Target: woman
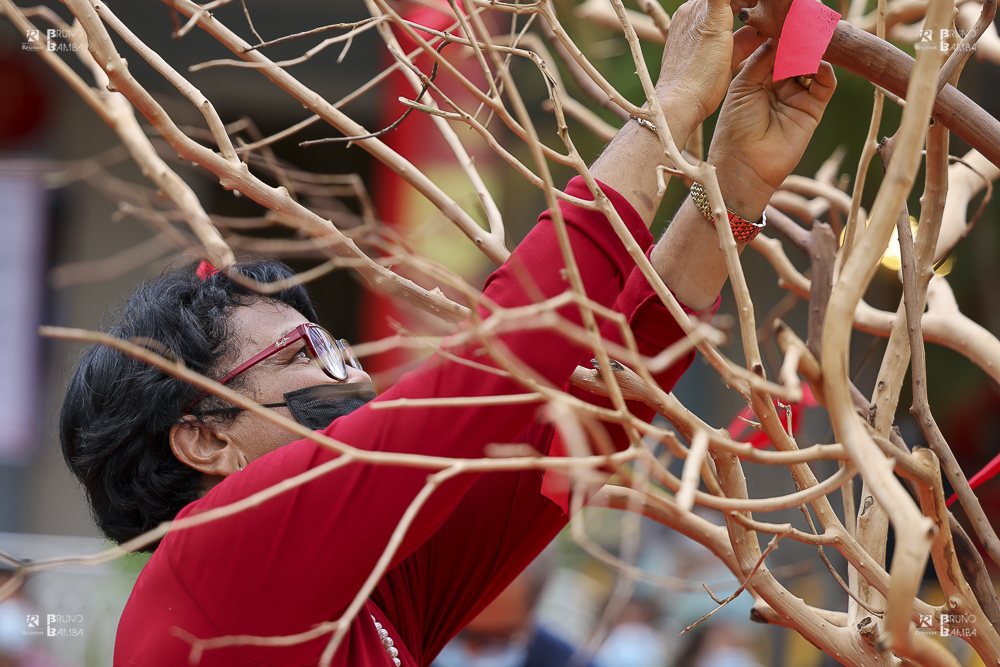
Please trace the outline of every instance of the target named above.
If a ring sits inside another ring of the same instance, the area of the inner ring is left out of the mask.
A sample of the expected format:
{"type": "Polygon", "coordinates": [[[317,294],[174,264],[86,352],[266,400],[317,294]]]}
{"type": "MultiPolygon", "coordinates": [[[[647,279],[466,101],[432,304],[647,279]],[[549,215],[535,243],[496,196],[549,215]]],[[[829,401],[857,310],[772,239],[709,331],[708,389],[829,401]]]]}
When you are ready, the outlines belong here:
{"type": "MultiPolygon", "coordinates": [[[[430,472],[410,467],[349,463],[237,515],[166,535],[136,584],[119,626],[115,665],[184,665],[195,638],[234,637],[195,656],[204,665],[310,665],[319,662],[332,636],[327,622],[339,619],[359,593],[430,472]],[[287,637],[266,644],[252,638],[287,637]]],[[[324,434],[361,450],[479,458],[489,443],[528,442],[544,454],[552,441],[552,427],[538,417],[540,404],[376,410],[366,400],[368,378],[343,348],[310,325],[315,316],[301,288],[262,298],[205,266],[169,275],[135,293],[114,335],[142,339],[263,404],[308,423],[310,407],[328,415],[348,414],[324,426],[324,434]]],[[[61,421],[64,454],[86,488],[99,523],[112,539],[126,540],[166,519],[189,517],[236,501],[337,458],[334,453],[272,424],[110,350],[93,350],[85,357],[70,386],[61,421]]],[[[512,580],[567,521],[564,511],[541,492],[541,471],[455,475],[428,496],[331,658],[334,665],[427,665],[454,634],[512,580]]],[[[767,43],[755,51],[731,86],[710,152],[728,205],[750,229],[774,191],[798,161],[836,85],[825,63],[808,90],[792,80],[770,84],[775,48],[767,43]]],[[[690,0],[674,16],[656,89],[679,145],[725,96],[731,67],[760,45],[760,38],[744,28],[733,38],[730,6],[723,0],[690,0]]],[[[680,338],[681,331],[645,281],[603,214],[560,204],[589,298],[624,314],[642,352],[652,354],[680,338]]],[[[705,317],[713,312],[727,274],[714,227],[689,200],[649,254],[655,268],[680,301],[705,317]]],[[[663,156],[655,134],[635,121],[626,124],[590,170],[642,248],[653,246],[647,229],[659,204],[654,168],[663,156]]],[[[554,228],[548,213],[486,284],[484,302],[511,309],[561,293],[567,288],[554,228]]],[[[445,344],[452,358],[437,356],[377,399],[504,395],[524,392],[519,382],[481,368],[490,361],[475,342],[445,344]]],[[[537,381],[563,388],[574,368],[593,354],[549,329],[505,333],[498,353],[516,360],[537,381]]],[[[288,270],[272,262],[237,268],[258,281],[285,277],[288,270]]],[[[668,390],[690,362],[690,356],[656,378],[668,390]]],[[[581,180],[573,179],[566,192],[589,200],[581,180]]],[[[564,307],[559,314],[579,325],[576,307],[564,307]]],[[[617,447],[627,445],[621,433],[609,428],[617,447]]],[[[605,337],[616,338],[613,326],[603,327],[605,337]]]]}

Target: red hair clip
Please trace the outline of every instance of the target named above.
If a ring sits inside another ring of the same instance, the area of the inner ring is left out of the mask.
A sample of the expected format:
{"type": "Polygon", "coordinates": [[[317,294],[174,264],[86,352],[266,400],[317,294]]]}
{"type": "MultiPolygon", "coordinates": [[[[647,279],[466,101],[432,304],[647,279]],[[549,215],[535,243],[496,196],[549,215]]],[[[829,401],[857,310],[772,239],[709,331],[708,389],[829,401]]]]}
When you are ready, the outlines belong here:
{"type": "Polygon", "coordinates": [[[206,260],[202,260],[198,266],[196,274],[202,281],[206,280],[214,274],[218,273],[218,269],[206,260]]]}

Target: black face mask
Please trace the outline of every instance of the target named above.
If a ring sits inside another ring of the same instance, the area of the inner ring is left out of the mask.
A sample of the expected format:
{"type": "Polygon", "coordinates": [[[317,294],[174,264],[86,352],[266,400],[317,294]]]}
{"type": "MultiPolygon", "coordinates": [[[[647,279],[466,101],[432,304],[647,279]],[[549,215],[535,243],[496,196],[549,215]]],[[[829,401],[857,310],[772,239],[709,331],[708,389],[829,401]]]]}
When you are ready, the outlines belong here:
{"type": "Polygon", "coordinates": [[[376,397],[372,384],[367,382],[340,384],[321,384],[300,389],[282,394],[285,400],[284,404],[268,404],[267,407],[287,406],[296,420],[302,425],[314,430],[324,429],[337,418],[351,413],[376,397]]]}

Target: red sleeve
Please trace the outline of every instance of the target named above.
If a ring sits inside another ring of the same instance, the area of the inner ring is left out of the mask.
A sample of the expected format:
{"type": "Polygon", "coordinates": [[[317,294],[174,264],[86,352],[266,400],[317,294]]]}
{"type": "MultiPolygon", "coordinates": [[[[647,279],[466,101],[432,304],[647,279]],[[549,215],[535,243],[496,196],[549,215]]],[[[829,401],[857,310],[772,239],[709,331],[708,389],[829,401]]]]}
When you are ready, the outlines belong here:
{"type": "MultiPolygon", "coordinates": [[[[652,357],[684,337],[683,329],[659,298],[637,267],[632,272],[615,305],[615,310],[625,314],[639,353],[647,357],[652,357]]],[[[693,348],[674,364],[654,375],[654,379],[661,389],[669,392],[696,357],[693,348]]],[[[572,387],[570,393],[593,404],[608,408],[611,404],[611,399],[597,396],[585,390],[572,387]]],[[[710,321],[718,309],[722,297],[718,297],[713,305],[703,311],[694,311],[681,304],[683,311],[694,318],[710,321]]],[[[643,403],[630,401],[628,405],[632,413],[648,422],[656,413],[643,403]]],[[[616,343],[624,344],[618,328],[608,323],[602,329],[603,338],[616,343]]],[[[627,442],[621,429],[613,428],[610,433],[619,450],[626,446],[627,442]]],[[[589,356],[582,365],[588,368],[593,367],[589,356]]]]}
{"type": "MultiPolygon", "coordinates": [[[[651,358],[684,336],[683,329],[663,304],[637,267],[630,276],[614,308],[625,314],[640,354],[651,358]]],[[[563,513],[569,512],[569,477],[556,470],[546,471],[542,493],[558,505],[563,513]]],[[[696,352],[692,349],[669,367],[654,375],[654,379],[660,388],[669,392],[694,360],[696,352]]],[[[616,451],[628,447],[628,436],[618,424],[603,423],[616,451]]],[[[567,389],[570,394],[600,407],[612,407],[611,398],[598,396],[574,386],[567,389]]],[[[649,423],[655,415],[655,411],[644,403],[636,401],[626,401],[629,411],[637,417],[649,423]]],[[[565,455],[567,450],[550,425],[540,436],[551,438],[551,455],[565,455]]],[[[686,314],[709,321],[718,309],[722,297],[718,297],[713,305],[703,311],[694,311],[681,304],[686,314]]],[[[619,329],[609,323],[602,328],[602,336],[611,341],[622,343],[619,329]]],[[[581,364],[588,368],[594,367],[589,357],[581,364]]]]}
{"type": "MultiPolygon", "coordinates": [[[[415,638],[410,650],[420,661],[429,662],[457,632],[507,586],[565,526],[568,520],[564,507],[543,495],[543,473],[539,471],[486,473],[474,485],[439,530],[386,578],[374,598],[404,636],[415,638]],[[420,601],[415,609],[395,592],[404,590],[420,601]]],[[[641,354],[652,356],[681,338],[684,332],[634,265],[626,285],[613,308],[625,314],[641,354]]],[[[553,427],[543,418],[537,419],[517,440],[530,443],[542,453],[548,452],[553,439],[553,427]]],[[[654,378],[668,392],[694,359],[693,351],[654,378]]],[[[567,390],[590,403],[609,406],[610,400],[573,387],[567,390]]],[[[605,424],[618,449],[627,446],[627,437],[621,427],[605,424]]],[[[639,220],[639,216],[625,200],[614,202],[624,220],[639,220]]],[[[655,413],[643,404],[629,402],[630,410],[641,418],[650,421],[655,413]]],[[[617,327],[607,323],[601,330],[607,340],[621,341],[617,327]]],[[[711,318],[719,303],[702,312],[686,311],[696,316],[711,318]]],[[[640,240],[645,252],[652,247],[652,236],[640,240]]],[[[591,352],[577,360],[590,367],[591,352]]],[[[575,208],[565,213],[572,219],[575,208]]]]}
{"type": "MultiPolygon", "coordinates": [[[[429,471],[405,467],[351,463],[336,468],[305,485],[271,499],[239,515],[169,535],[161,545],[181,581],[222,634],[275,636],[305,632],[319,622],[338,617],[360,589],[410,504],[423,487],[429,471]],[[263,591],[247,582],[266,582],[263,591]]],[[[373,410],[370,405],[332,423],[326,434],[355,447],[376,451],[430,454],[453,457],[479,457],[489,442],[513,442],[536,416],[538,404],[483,407],[373,410]]],[[[484,296],[502,308],[512,308],[559,294],[567,288],[553,225],[548,215],[543,215],[536,227],[488,282],[484,296]]],[[[609,307],[615,302],[632,267],[630,256],[602,214],[576,209],[566,220],[572,248],[579,261],[588,297],[609,307]]],[[[231,476],[179,516],[194,514],[235,501],[334,459],[333,453],[308,441],[298,441],[254,461],[243,472],[231,476]]],[[[379,399],[501,395],[525,391],[518,382],[437,357],[403,379],[379,399]]],[[[502,335],[503,346],[554,386],[562,386],[585,352],[552,330],[529,330],[502,335]]],[[[440,527],[478,478],[466,474],[442,485],[428,500],[406,534],[391,564],[394,568],[440,527]]],[[[483,362],[479,344],[449,345],[453,354],[483,362]]],[[[648,245],[648,232],[637,217],[626,220],[632,235],[648,245]]],[[[566,191],[577,196],[587,196],[583,183],[575,178],[566,191]]],[[[559,311],[564,318],[579,324],[579,312],[572,306],[559,311]]],[[[618,206],[624,201],[616,192],[605,190],[618,206]]]]}

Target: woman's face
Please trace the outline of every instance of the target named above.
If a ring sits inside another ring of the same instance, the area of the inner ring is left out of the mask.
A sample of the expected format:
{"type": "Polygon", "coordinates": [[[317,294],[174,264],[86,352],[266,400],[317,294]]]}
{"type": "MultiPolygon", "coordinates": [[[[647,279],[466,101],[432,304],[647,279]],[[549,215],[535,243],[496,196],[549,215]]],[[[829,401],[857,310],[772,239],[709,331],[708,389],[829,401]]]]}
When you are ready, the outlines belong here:
{"type": "MultiPolygon", "coordinates": [[[[308,354],[304,341],[299,340],[258,363],[244,373],[241,392],[259,403],[279,403],[284,401],[283,394],[298,389],[323,384],[340,384],[329,377],[308,354]]],[[[231,331],[238,342],[237,354],[224,362],[225,369],[234,368],[270,345],[299,325],[308,321],[300,312],[280,302],[264,300],[250,305],[236,308],[230,316],[231,331]]],[[[247,463],[301,437],[249,411],[243,411],[231,422],[218,428],[226,431],[247,463]]],[[[364,372],[349,366],[346,383],[371,382],[371,378],[364,372]]],[[[277,413],[292,419],[291,413],[287,407],[272,408],[277,413]]]]}

